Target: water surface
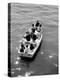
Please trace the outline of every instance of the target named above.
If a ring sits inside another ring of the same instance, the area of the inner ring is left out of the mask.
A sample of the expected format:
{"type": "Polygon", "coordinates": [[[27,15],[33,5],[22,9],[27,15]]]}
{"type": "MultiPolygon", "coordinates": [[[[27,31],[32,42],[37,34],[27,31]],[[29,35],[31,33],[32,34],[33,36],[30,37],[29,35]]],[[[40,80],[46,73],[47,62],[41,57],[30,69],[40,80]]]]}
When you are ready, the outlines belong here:
{"type": "Polygon", "coordinates": [[[11,75],[15,77],[16,76],[24,76],[39,75],[57,74],[58,72],[58,6],[48,5],[39,5],[35,4],[37,5],[31,4],[24,4],[12,3],[11,6],[11,75]],[[20,41],[22,37],[29,28],[31,27],[32,23],[33,23],[37,22],[35,21],[38,20],[42,23],[43,29],[43,40],[39,50],[37,53],[36,58],[35,56],[34,60],[30,61],[21,60],[21,59],[17,53],[17,49],[16,49],[19,45],[19,41],[20,41]]]}

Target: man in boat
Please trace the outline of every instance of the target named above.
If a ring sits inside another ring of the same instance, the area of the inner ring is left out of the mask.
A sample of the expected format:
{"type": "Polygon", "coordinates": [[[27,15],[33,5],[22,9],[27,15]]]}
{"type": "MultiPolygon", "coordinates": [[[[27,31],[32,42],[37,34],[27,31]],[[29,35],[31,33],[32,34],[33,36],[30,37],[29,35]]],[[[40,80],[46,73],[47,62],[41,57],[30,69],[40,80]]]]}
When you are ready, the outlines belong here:
{"type": "Polygon", "coordinates": [[[30,49],[32,52],[37,45],[37,41],[39,38],[41,30],[40,30],[42,25],[38,22],[40,21],[37,21],[35,25],[33,23],[32,25],[32,29],[31,27],[30,31],[27,31],[25,36],[23,37],[24,39],[24,45],[23,42],[21,43],[20,52],[23,53],[27,52],[27,54],[30,49]],[[37,31],[38,34],[36,34],[37,31]],[[39,37],[38,35],[39,33],[39,37]],[[31,42],[31,40],[32,40],[32,41],[31,42]]]}
{"type": "Polygon", "coordinates": [[[35,23],[36,29],[38,32],[41,32],[42,24],[41,25],[37,19],[36,25],[35,23]]]}

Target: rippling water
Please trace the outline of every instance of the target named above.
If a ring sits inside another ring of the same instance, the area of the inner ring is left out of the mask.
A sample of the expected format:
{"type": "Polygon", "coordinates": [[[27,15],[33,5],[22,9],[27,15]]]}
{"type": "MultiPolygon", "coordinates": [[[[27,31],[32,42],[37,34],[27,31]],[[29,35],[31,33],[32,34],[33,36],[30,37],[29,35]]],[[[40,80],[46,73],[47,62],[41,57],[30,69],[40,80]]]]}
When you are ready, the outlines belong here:
{"type": "Polygon", "coordinates": [[[12,3],[11,6],[11,75],[14,76],[24,76],[39,75],[57,74],[58,72],[58,6],[48,5],[39,5],[35,4],[37,5],[31,4],[24,4],[12,3]],[[25,34],[26,30],[28,30],[29,27],[31,27],[31,24],[36,22],[36,20],[38,20],[42,23],[43,29],[43,38],[42,43],[38,52],[37,53],[36,57],[31,61],[21,60],[21,59],[17,53],[17,48],[19,44],[19,42],[23,35],[25,34]]]}

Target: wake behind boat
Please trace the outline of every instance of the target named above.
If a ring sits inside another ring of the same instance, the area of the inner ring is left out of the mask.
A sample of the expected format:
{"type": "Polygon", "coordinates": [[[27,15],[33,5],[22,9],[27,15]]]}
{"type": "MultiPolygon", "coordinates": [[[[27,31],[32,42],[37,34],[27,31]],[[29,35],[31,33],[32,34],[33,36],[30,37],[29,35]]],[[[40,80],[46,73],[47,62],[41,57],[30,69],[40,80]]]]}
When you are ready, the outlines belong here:
{"type": "Polygon", "coordinates": [[[18,52],[20,56],[20,57],[24,57],[31,58],[33,57],[38,48],[41,43],[42,39],[42,26],[39,22],[38,20],[36,23],[37,24],[32,24],[32,26],[25,34],[20,41],[20,44],[18,48],[18,52]]]}

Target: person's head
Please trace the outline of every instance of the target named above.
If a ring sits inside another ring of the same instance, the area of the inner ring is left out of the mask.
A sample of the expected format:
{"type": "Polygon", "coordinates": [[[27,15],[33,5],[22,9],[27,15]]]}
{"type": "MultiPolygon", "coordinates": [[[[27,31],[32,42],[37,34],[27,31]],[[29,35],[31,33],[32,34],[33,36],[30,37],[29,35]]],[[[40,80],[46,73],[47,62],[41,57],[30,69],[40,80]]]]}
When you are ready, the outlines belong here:
{"type": "Polygon", "coordinates": [[[37,28],[40,24],[38,20],[37,20],[35,25],[37,28]]]}
{"type": "Polygon", "coordinates": [[[34,24],[32,24],[32,27],[34,27],[34,24]]]}
{"type": "Polygon", "coordinates": [[[38,25],[41,27],[42,27],[42,24],[38,25]]]}

